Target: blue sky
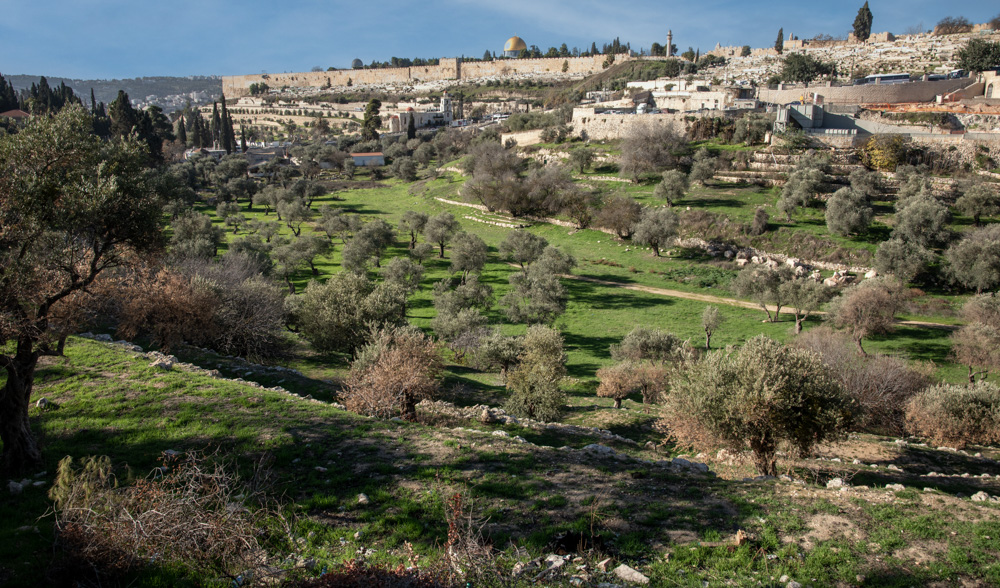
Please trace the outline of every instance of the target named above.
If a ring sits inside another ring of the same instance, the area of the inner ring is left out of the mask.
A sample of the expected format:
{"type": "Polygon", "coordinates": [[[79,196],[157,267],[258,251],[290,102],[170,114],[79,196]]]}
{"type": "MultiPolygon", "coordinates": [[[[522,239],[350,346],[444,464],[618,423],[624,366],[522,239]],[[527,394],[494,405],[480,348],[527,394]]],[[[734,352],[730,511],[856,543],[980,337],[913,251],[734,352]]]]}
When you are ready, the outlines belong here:
{"type": "MultiPolygon", "coordinates": [[[[481,56],[487,48],[499,53],[506,38],[515,33],[543,50],[564,43],[583,49],[619,37],[636,48],[664,42],[669,28],[681,52],[690,46],[706,51],[718,44],[772,46],[779,27],[804,39],[819,34],[843,35],[849,30],[862,1],[804,2],[800,0],[771,0],[766,2],[647,0],[616,2],[605,0],[453,0],[354,2],[334,0],[160,0],[48,0],[29,2],[2,0],[4,18],[0,19],[0,71],[4,73],[104,79],[160,75],[195,75],[306,71],[314,66],[346,68],[356,56],[366,63],[398,57],[481,56]]],[[[897,33],[921,23],[928,29],[945,16],[964,16],[973,22],[984,22],[1000,12],[997,1],[968,0],[953,4],[924,0],[872,0],[873,32],[888,30],[897,33]]]]}

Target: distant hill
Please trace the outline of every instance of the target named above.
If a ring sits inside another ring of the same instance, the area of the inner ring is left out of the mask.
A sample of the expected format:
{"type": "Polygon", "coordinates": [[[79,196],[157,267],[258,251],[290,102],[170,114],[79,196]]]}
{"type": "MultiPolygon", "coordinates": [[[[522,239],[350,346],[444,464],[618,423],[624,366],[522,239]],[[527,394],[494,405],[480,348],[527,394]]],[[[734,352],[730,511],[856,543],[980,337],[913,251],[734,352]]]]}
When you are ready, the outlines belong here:
{"type": "MultiPolygon", "coordinates": [[[[93,87],[96,100],[107,104],[115,99],[119,90],[124,90],[129,96],[131,100],[141,106],[158,105],[168,112],[182,108],[189,98],[193,103],[210,101],[218,97],[222,91],[221,77],[215,76],[199,76],[177,77],[159,76],[123,79],[101,80],[85,80],[46,76],[50,86],[57,86],[63,82],[85,101],[89,101],[90,91],[93,87]]],[[[9,80],[18,91],[38,82],[41,75],[4,75],[5,79],[9,80]]]]}

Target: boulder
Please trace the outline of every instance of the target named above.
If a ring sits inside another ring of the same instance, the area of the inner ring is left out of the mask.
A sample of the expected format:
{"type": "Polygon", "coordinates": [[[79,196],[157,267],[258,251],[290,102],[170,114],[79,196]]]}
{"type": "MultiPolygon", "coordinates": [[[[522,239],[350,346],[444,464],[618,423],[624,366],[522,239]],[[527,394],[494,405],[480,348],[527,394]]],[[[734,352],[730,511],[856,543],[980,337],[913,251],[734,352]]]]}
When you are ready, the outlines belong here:
{"type": "Polygon", "coordinates": [[[886,485],[886,489],[892,491],[903,491],[905,490],[905,486],[897,483],[898,484],[890,484],[886,485]]]}
{"type": "Polygon", "coordinates": [[[845,486],[843,479],[839,478],[833,478],[827,482],[826,487],[829,488],[840,488],[845,486]]]}
{"type": "Polygon", "coordinates": [[[9,493],[13,495],[20,495],[23,491],[23,485],[17,482],[13,481],[9,481],[8,486],[9,493]]]}
{"type": "Polygon", "coordinates": [[[613,573],[619,578],[624,581],[639,584],[649,584],[649,578],[636,570],[624,564],[622,564],[614,569],[613,573]]]}
{"type": "Polygon", "coordinates": [[[878,276],[878,272],[874,269],[872,269],[867,272],[863,275],[866,279],[870,279],[874,278],[878,276]]]}
{"type": "Polygon", "coordinates": [[[359,494],[357,499],[357,503],[362,505],[366,505],[370,503],[370,499],[369,498],[366,494],[362,493],[360,494],[359,494]]]}
{"type": "Polygon", "coordinates": [[[985,502],[989,501],[990,497],[986,492],[981,491],[971,496],[971,500],[975,502],[985,502]]]}

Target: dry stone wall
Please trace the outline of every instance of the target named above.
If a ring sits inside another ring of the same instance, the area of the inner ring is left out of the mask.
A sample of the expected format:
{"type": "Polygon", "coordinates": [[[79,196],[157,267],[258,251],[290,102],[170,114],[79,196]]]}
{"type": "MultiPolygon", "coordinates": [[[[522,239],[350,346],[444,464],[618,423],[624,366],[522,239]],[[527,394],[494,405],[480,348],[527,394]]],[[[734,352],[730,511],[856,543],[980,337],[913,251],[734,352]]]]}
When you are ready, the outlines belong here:
{"type": "Polygon", "coordinates": [[[676,113],[647,114],[643,115],[633,114],[612,114],[596,113],[594,108],[574,108],[571,125],[575,135],[585,133],[589,139],[602,140],[612,140],[621,139],[633,129],[642,126],[674,126],[679,131],[684,131],[686,114],[676,113]]]}

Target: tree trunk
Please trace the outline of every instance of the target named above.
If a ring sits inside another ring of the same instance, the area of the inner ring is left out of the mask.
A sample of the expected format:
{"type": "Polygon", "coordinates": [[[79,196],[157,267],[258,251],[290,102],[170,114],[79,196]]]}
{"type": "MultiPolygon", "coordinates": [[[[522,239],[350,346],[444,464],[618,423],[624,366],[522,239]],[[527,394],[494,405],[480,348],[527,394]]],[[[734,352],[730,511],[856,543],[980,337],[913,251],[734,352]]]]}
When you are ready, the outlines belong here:
{"type": "Polygon", "coordinates": [[[440,240],[439,245],[440,249],[440,253],[439,258],[444,260],[445,256],[445,242],[440,240]]]}
{"type": "Polygon", "coordinates": [[[616,409],[620,409],[622,404],[622,399],[620,398],[615,398],[614,401],[614,408],[616,409]]]}
{"type": "Polygon", "coordinates": [[[31,341],[19,341],[17,353],[12,357],[4,356],[7,378],[6,384],[0,391],[0,440],[3,444],[3,452],[0,458],[0,471],[7,473],[18,473],[41,461],[41,454],[36,441],[31,432],[28,412],[38,354],[32,348],[31,341]]]}
{"type": "Polygon", "coordinates": [[[752,462],[760,475],[775,476],[777,472],[775,454],[775,445],[772,439],[768,436],[764,436],[763,438],[751,439],[750,443],[752,454],[752,462]]]}
{"type": "Polygon", "coordinates": [[[862,345],[862,338],[860,337],[856,337],[855,339],[855,343],[859,353],[861,356],[866,357],[868,356],[862,345]]]}
{"type": "Polygon", "coordinates": [[[804,316],[800,317],[796,314],[795,323],[794,334],[797,335],[801,333],[802,329],[802,324],[806,317],[804,316]]]}
{"type": "Polygon", "coordinates": [[[712,335],[712,333],[706,330],[705,347],[706,350],[710,350],[710,342],[712,335]]]}
{"type": "Polygon", "coordinates": [[[660,255],[658,246],[656,244],[652,244],[652,247],[654,251],[654,255],[657,257],[661,256],[660,255]]]}

